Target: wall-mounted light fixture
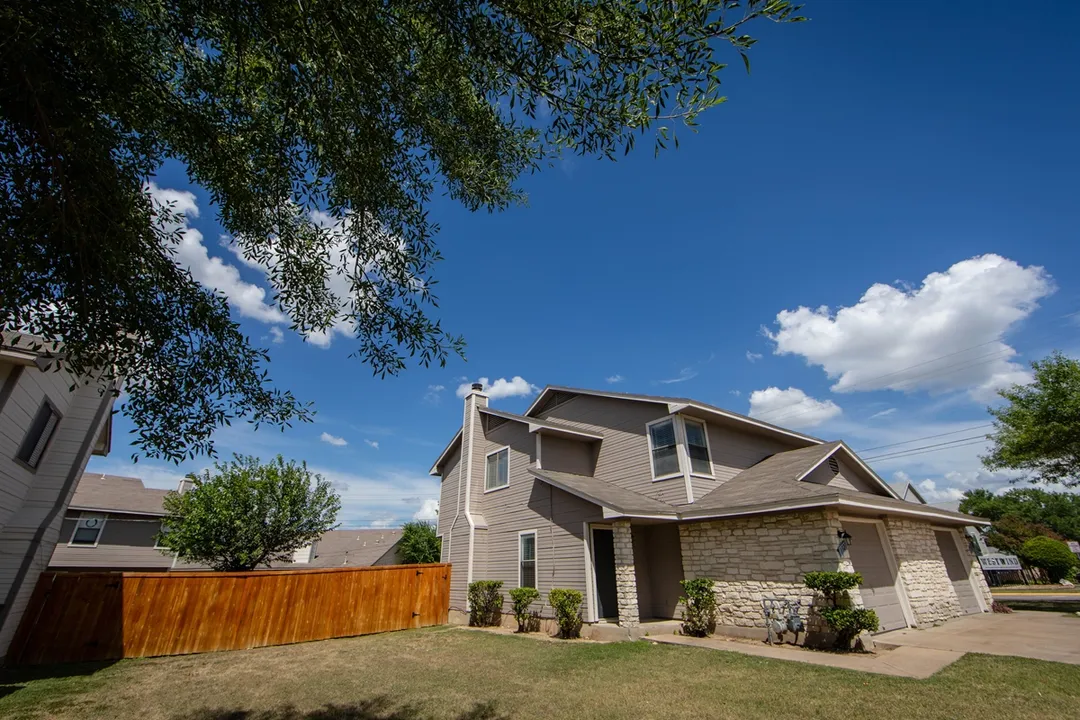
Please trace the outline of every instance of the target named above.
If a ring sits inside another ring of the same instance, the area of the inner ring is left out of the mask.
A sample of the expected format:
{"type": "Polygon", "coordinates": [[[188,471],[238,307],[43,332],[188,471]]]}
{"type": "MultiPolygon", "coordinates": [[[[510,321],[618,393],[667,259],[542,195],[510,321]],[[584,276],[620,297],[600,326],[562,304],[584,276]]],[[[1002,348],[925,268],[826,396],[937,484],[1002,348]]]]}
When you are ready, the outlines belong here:
{"type": "Polygon", "coordinates": [[[837,552],[840,557],[844,556],[852,540],[852,536],[846,531],[842,529],[836,531],[839,542],[837,548],[837,552]]]}

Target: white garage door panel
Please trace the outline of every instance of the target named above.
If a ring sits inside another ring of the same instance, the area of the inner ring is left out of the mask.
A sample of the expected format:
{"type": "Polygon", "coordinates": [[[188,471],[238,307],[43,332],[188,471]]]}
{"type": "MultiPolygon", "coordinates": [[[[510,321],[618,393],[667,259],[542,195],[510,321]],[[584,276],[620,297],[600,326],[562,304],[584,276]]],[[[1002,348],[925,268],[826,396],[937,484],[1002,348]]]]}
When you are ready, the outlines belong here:
{"type": "Polygon", "coordinates": [[[908,627],[895,585],[896,579],[889,566],[876,525],[872,523],[852,522],[844,522],[843,527],[852,537],[848,550],[849,555],[855,571],[863,575],[863,583],[859,589],[865,607],[875,610],[880,622],[879,632],[908,627]]]}
{"type": "Polygon", "coordinates": [[[970,614],[982,612],[968,573],[970,569],[965,564],[960,555],[952,532],[945,530],[935,530],[935,534],[940,551],[946,567],[947,573],[958,597],[961,609],[966,613],[970,614]]]}

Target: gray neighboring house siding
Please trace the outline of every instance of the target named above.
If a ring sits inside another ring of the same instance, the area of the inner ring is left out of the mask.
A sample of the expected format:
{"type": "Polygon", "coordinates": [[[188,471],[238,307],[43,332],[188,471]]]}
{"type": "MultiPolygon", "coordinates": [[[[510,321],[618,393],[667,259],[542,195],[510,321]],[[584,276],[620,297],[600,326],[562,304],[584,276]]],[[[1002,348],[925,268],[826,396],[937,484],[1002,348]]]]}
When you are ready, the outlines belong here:
{"type": "MultiPolygon", "coordinates": [[[[907,502],[895,494],[841,442],[827,442],[690,400],[547,387],[523,416],[487,408],[487,396],[476,388],[465,397],[462,427],[430,470],[441,479],[439,530],[446,560],[453,564],[451,610],[466,612],[469,580],[501,580],[505,592],[519,585],[519,534],[536,531],[536,586],[542,596],[538,607],[547,616],[546,595],[552,587],[576,588],[584,593],[583,616],[588,623],[618,613],[618,623],[633,631],[640,619],[679,617],[680,579],[707,576],[715,580],[722,628],[755,634],[764,626],[761,598],[778,595],[807,602],[813,598],[802,582],[809,570],[849,569],[863,562],[880,584],[866,589],[866,605],[892,611],[892,621],[917,626],[941,622],[962,612],[942,555],[927,540],[967,525],[986,523],[976,518],[907,502]],[[653,480],[647,425],[667,417],[675,418],[680,472],[675,477],[653,480]],[[705,422],[711,471],[692,472],[683,428],[688,421],[705,422]],[[485,490],[486,457],[502,448],[508,448],[508,485],[485,490]],[[869,546],[854,559],[838,549],[837,538],[847,525],[868,543],[880,543],[880,552],[869,546]],[[597,530],[612,531],[605,559],[597,559],[597,530]]],[[[985,611],[990,599],[976,563],[961,544],[952,574],[965,564],[979,610],[985,611]]],[[[853,601],[862,604],[864,595],[855,591],[853,601]]]]}
{"type": "Polygon", "coordinates": [[[0,660],[5,655],[30,598],[59,538],[65,512],[79,478],[92,453],[107,454],[113,399],[112,388],[87,383],[61,368],[57,371],[57,360],[47,356],[46,350],[29,351],[30,338],[7,334],[0,338],[0,660]],[[32,469],[16,458],[46,399],[60,416],[36,467],[32,469]]]}

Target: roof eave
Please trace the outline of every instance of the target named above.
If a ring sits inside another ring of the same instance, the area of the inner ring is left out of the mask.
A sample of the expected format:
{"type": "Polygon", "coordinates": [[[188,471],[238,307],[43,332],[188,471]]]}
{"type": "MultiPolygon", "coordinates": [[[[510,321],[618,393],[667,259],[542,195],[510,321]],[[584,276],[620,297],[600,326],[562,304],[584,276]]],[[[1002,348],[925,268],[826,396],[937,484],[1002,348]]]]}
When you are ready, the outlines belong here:
{"type": "Polygon", "coordinates": [[[456,444],[460,441],[463,434],[463,429],[459,428],[450,442],[442,452],[429,471],[429,475],[434,476],[441,476],[440,466],[445,462],[453,451],[456,444]]]}
{"type": "Polygon", "coordinates": [[[839,495],[826,495],[817,497],[804,498],[760,504],[718,509],[689,510],[680,514],[680,519],[695,520],[731,517],[824,507],[835,507],[859,510],[874,510],[884,514],[899,515],[932,519],[962,525],[989,526],[991,522],[981,518],[940,510],[929,510],[927,506],[912,504],[912,508],[897,507],[891,504],[874,503],[872,499],[866,500],[839,495]]]}

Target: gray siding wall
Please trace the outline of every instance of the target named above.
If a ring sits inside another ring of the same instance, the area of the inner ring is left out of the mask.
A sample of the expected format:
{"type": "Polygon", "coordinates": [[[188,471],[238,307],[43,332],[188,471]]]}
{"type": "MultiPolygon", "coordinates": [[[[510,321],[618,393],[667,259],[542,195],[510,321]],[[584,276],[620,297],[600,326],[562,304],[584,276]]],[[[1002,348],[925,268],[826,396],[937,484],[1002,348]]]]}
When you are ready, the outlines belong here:
{"type": "Polygon", "coordinates": [[[469,534],[470,529],[465,513],[463,487],[459,481],[463,468],[460,451],[453,454],[444,467],[441,488],[439,522],[439,533],[442,537],[443,549],[443,560],[453,564],[451,576],[451,608],[465,610],[466,598],[469,534]]]}
{"type": "Polygon", "coordinates": [[[851,491],[880,495],[885,494],[862,470],[838,458],[839,473],[834,473],[829,464],[828,459],[806,477],[804,481],[851,491]]]}
{"type": "Polygon", "coordinates": [[[65,518],[60,530],[59,540],[49,563],[49,569],[79,568],[168,570],[172,564],[172,557],[154,548],[154,537],[160,529],[160,519],[148,516],[144,518],[109,516],[106,522],[96,547],[68,545],[76,524],[78,512],[69,512],[69,517],[65,518]]]}
{"type": "Polygon", "coordinates": [[[40,574],[46,567],[59,537],[64,512],[52,513],[59,502],[65,508],[86,465],[95,439],[108,416],[107,411],[111,398],[100,395],[97,387],[78,384],[74,393],[67,390],[76,380],[66,371],[41,372],[27,366],[0,412],[0,603],[7,599],[31,546],[36,548],[26,572],[7,605],[0,613],[4,621],[0,629],[0,657],[5,654],[40,574]],[[31,471],[15,462],[14,458],[32,420],[46,395],[62,415],[37,470],[31,471]],[[40,529],[42,533],[35,547],[35,537],[40,529]]]}
{"type": "Polygon", "coordinates": [[[808,445],[795,439],[790,442],[755,433],[743,431],[714,422],[706,422],[714,477],[711,479],[692,475],[691,480],[695,499],[702,497],[739,473],[774,454],[808,445]]]}
{"type": "Polygon", "coordinates": [[[541,462],[543,469],[592,476],[594,471],[597,444],[584,442],[548,435],[544,435],[541,439],[541,462]]]}

